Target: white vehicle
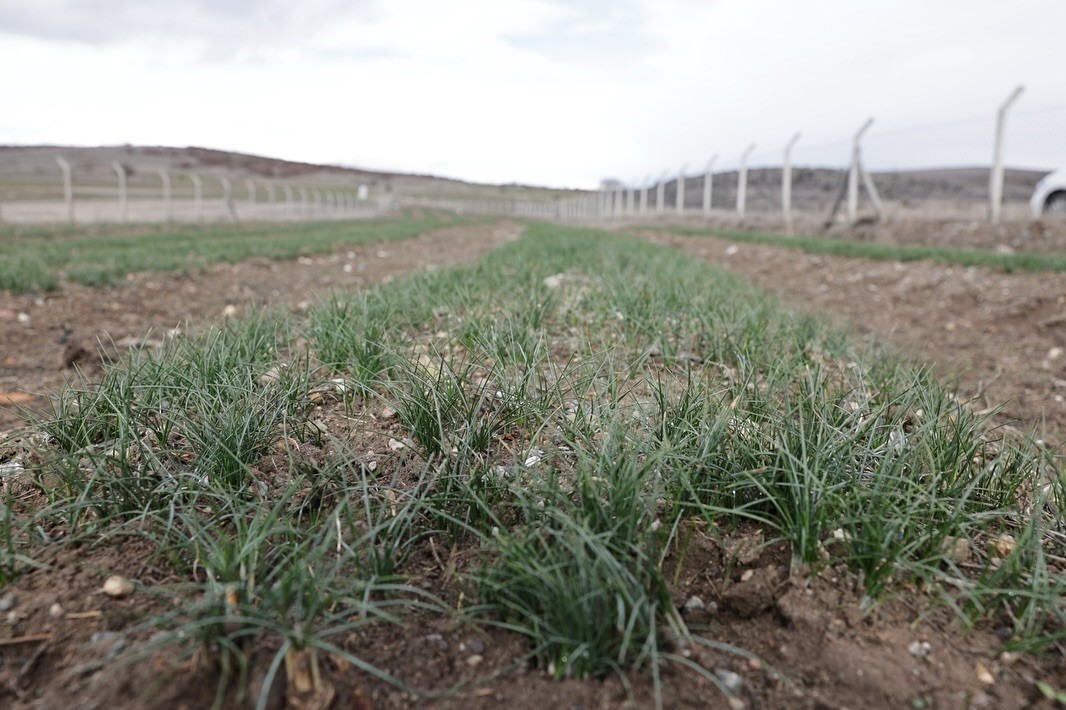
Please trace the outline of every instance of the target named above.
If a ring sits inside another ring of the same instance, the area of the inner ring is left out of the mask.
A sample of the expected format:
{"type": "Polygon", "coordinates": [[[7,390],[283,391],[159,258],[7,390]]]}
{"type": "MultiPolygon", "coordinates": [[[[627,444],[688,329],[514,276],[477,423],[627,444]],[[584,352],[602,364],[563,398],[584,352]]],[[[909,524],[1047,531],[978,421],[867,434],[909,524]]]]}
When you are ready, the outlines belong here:
{"type": "Polygon", "coordinates": [[[1061,169],[1050,173],[1041,179],[1037,184],[1030,201],[1031,214],[1034,219],[1038,219],[1042,217],[1061,219],[1066,218],[1066,169],[1061,169]]]}

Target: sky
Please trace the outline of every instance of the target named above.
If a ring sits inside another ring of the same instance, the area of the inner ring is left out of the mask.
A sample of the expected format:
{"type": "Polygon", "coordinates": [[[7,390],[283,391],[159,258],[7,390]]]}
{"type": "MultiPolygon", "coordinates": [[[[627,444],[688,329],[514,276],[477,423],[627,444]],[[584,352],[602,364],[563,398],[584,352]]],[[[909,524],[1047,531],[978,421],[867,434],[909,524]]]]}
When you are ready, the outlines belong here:
{"type": "Polygon", "coordinates": [[[447,176],[471,181],[593,188],[605,177],[638,184],[665,171],[699,173],[715,153],[715,169],[733,169],[752,143],[749,165],[779,165],[786,144],[797,131],[793,165],[846,165],[853,135],[868,117],[876,120],[863,142],[864,161],[871,170],[989,164],[997,109],[1017,85],[1026,88],[1008,114],[1003,152],[1008,165],[1047,168],[1066,165],[1066,75],[1061,28],[1066,27],[1066,0],[264,0],[0,0],[0,144],[201,146],[295,160],[447,176]]]}

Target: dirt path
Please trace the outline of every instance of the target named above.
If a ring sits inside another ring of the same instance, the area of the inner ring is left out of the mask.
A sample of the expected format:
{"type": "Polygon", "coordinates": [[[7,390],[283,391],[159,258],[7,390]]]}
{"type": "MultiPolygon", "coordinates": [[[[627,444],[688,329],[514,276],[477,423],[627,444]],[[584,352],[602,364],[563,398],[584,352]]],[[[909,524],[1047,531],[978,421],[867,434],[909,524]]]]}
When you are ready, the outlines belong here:
{"type": "Polygon", "coordinates": [[[981,268],[951,267],[924,261],[903,263],[806,254],[796,249],[733,242],[727,239],[650,232],[643,235],[652,242],[682,249],[739,275],[797,307],[828,314],[849,323],[854,332],[873,335],[930,364],[946,381],[958,381],[958,395],[979,410],[1003,404],[1002,419],[1025,431],[1036,430],[1039,437],[1056,442],[1064,441],[1066,426],[1066,273],[1007,273],[981,268]]]}
{"type": "Polygon", "coordinates": [[[75,372],[75,365],[91,376],[98,369],[99,342],[111,354],[190,323],[195,327],[260,306],[301,310],[316,297],[334,289],[355,288],[383,282],[401,274],[467,260],[519,234],[520,226],[507,222],[436,229],[410,240],[352,247],[336,253],[283,261],[260,258],[233,264],[217,264],[201,274],[149,273],[131,275],[122,285],[111,288],[91,288],[69,283],[54,293],[15,296],[0,293],[0,433],[23,422],[22,407],[40,411],[47,404],[44,394],[57,391],[75,372]]]}

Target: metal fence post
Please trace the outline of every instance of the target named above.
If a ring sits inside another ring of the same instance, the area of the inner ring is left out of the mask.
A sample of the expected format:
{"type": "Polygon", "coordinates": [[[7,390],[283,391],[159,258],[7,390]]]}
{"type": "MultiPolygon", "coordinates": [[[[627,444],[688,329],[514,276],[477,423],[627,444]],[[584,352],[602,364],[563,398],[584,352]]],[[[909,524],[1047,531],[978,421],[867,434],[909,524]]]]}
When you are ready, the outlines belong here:
{"type": "Polygon", "coordinates": [[[74,224],[74,211],[73,192],[71,170],[69,163],[61,156],[56,156],[56,160],[62,172],[64,189],[64,198],[68,223],[74,224]]]}
{"type": "Polygon", "coordinates": [[[665,180],[669,172],[665,169],[660,176],[658,181],[656,193],[656,213],[660,215],[664,214],[664,202],[665,180]]]}
{"type": "Polygon", "coordinates": [[[165,169],[161,168],[158,171],[162,184],[164,208],[164,218],[167,223],[172,222],[171,199],[171,185],[169,175],[165,169]]]}
{"type": "Polygon", "coordinates": [[[1000,220],[1002,203],[1004,174],[1002,148],[1006,116],[1008,109],[1020,96],[1024,90],[1024,86],[1019,85],[1012,92],[998,110],[995,134],[992,168],[990,178],[990,220],[992,224],[998,224],[1000,220]]]}
{"type": "Polygon", "coordinates": [[[119,221],[123,222],[127,222],[128,212],[126,182],[126,173],[124,167],[117,161],[112,161],[111,165],[117,176],[118,184],[119,214],[119,221]]]}
{"type": "Polygon", "coordinates": [[[747,163],[747,158],[757,145],[753,143],[742,153],[738,171],[738,184],[736,204],[736,209],[738,216],[744,217],[746,206],[747,163]]]}
{"type": "Polygon", "coordinates": [[[202,181],[198,174],[191,172],[190,177],[194,186],[194,213],[195,221],[200,222],[202,219],[202,181]]]}
{"type": "Polygon", "coordinates": [[[875,121],[872,116],[862,126],[853,138],[852,157],[848,175],[847,212],[848,224],[854,224],[857,215],[858,199],[858,183],[861,160],[861,137],[875,121]]]}
{"type": "Polygon", "coordinates": [[[784,152],[784,157],[782,171],[782,206],[786,232],[791,235],[793,226],[791,208],[791,190],[792,184],[791,151],[794,145],[799,139],[801,134],[798,131],[789,141],[786,145],[784,152]]]}
{"type": "Polygon", "coordinates": [[[677,181],[677,191],[675,199],[677,216],[683,216],[684,212],[685,194],[685,172],[688,166],[688,163],[684,163],[679,171],[677,181]]]}
{"type": "Polygon", "coordinates": [[[712,171],[713,166],[719,155],[715,153],[709,160],[705,167],[703,197],[703,212],[705,216],[710,216],[712,207],[713,172],[712,171]]]}

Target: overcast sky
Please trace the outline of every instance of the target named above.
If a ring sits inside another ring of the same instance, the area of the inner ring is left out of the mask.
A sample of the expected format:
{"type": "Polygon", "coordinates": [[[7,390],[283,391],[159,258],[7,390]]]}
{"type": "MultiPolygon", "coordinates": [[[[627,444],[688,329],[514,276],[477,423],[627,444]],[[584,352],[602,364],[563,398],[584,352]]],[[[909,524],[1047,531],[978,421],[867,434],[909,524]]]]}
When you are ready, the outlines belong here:
{"type": "Polygon", "coordinates": [[[482,180],[593,188],[604,176],[633,181],[689,161],[693,174],[716,152],[722,169],[735,166],[743,149],[754,141],[753,164],[779,162],[784,143],[799,130],[795,163],[835,164],[847,161],[850,137],[867,117],[876,117],[865,151],[873,168],[987,163],[991,157],[994,111],[1016,85],[1027,86],[1007,122],[1006,162],[1040,168],[1066,164],[1066,0],[259,0],[0,0],[1,143],[195,145],[301,160],[482,180]]]}

